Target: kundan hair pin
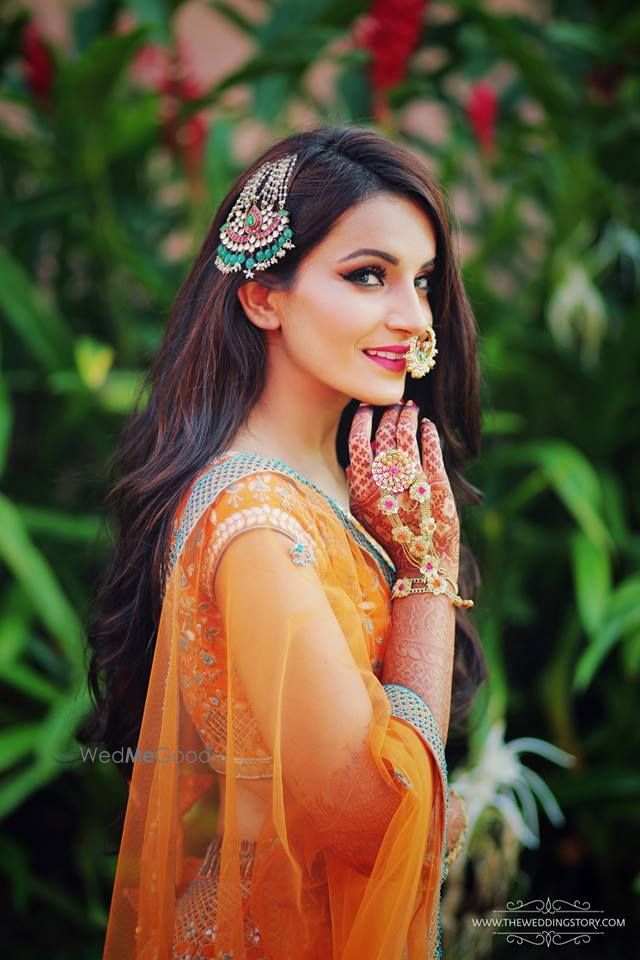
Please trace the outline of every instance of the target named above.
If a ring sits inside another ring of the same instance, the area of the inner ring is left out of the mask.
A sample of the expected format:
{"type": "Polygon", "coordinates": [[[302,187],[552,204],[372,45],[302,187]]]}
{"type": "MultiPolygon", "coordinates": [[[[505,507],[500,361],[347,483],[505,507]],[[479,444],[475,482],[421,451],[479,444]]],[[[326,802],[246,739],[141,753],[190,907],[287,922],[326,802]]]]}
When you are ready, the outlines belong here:
{"type": "Polygon", "coordinates": [[[254,276],[254,271],[262,271],[274,264],[294,245],[291,241],[293,234],[289,224],[289,214],[285,207],[289,180],[298,154],[289,154],[276,161],[267,161],[258,168],[246,183],[220,230],[220,240],[215,261],[216,267],[225,274],[243,270],[248,280],[254,276]]]}

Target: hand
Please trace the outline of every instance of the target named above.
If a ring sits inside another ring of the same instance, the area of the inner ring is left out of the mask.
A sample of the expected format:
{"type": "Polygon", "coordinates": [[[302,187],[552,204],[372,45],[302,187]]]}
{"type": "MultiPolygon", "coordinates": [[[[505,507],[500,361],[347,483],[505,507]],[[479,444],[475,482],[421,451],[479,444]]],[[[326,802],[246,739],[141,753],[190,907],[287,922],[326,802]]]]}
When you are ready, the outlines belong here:
{"type": "MultiPolygon", "coordinates": [[[[459,560],[460,526],[454,498],[444,466],[438,433],[434,423],[424,418],[420,427],[422,454],[418,448],[417,438],[419,408],[412,404],[404,405],[396,404],[384,412],[377,430],[375,441],[371,442],[373,411],[371,406],[361,406],[355,411],[349,436],[350,465],[345,472],[348,480],[351,512],[384,548],[394,562],[398,576],[421,576],[418,565],[413,565],[398,542],[393,539],[391,520],[376,505],[383,492],[373,479],[372,464],[376,454],[396,447],[407,453],[431,486],[431,514],[437,524],[432,538],[437,555],[447,573],[457,580],[459,560]]],[[[411,498],[406,490],[397,495],[400,503],[399,519],[419,535],[421,515],[420,504],[411,498]]]]}
{"type": "Polygon", "coordinates": [[[455,793],[450,793],[449,798],[446,837],[446,845],[445,854],[453,849],[463,829],[465,820],[461,801],[455,793]]]}

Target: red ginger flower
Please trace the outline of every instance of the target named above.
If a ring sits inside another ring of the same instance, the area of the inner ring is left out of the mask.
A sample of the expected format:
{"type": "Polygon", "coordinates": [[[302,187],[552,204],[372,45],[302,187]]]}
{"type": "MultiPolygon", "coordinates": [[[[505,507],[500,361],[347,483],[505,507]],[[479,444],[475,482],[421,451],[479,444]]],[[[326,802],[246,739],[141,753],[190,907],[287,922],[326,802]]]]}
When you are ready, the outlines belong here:
{"type": "Polygon", "coordinates": [[[188,71],[188,56],[184,45],[173,52],[154,44],[146,44],[137,55],[132,66],[132,74],[139,84],[164,94],[161,110],[163,140],[174,155],[182,156],[189,175],[197,176],[201,170],[207,133],[206,121],[202,114],[197,114],[180,123],[180,105],[196,99],[203,93],[203,87],[188,71]]]}
{"type": "Polygon", "coordinates": [[[405,79],[408,60],[420,40],[423,22],[430,0],[375,0],[369,14],[360,17],[356,22],[353,34],[355,45],[370,51],[372,55],[372,65],[371,76],[373,88],[377,92],[389,89],[405,79]]]}
{"type": "Polygon", "coordinates": [[[28,87],[38,100],[47,101],[52,90],[55,74],[55,66],[53,58],[49,50],[43,41],[40,29],[35,21],[31,21],[25,26],[22,37],[22,50],[25,80],[28,87]]]}
{"type": "Polygon", "coordinates": [[[495,130],[497,113],[497,97],[495,92],[488,84],[478,83],[472,89],[471,95],[466,106],[467,114],[475,136],[482,150],[489,155],[494,149],[495,130]]]}

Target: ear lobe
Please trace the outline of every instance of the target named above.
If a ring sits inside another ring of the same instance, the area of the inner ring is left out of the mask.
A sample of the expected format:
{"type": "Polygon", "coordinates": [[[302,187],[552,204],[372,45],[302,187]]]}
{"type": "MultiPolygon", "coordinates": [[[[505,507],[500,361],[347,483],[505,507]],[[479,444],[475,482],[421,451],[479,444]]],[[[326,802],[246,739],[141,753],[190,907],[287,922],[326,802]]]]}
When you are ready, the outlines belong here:
{"type": "Polygon", "coordinates": [[[248,281],[240,286],[237,291],[237,297],[248,319],[261,329],[275,329],[279,327],[280,323],[275,303],[275,291],[256,281],[248,281]]]}

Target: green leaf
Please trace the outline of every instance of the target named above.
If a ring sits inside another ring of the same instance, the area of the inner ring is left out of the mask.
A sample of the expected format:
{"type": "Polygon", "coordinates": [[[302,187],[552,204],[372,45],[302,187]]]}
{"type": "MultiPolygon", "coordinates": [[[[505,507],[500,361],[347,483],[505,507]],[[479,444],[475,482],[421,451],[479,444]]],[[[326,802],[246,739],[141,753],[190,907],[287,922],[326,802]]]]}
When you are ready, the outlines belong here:
{"type": "Polygon", "coordinates": [[[17,509],[4,495],[0,494],[0,555],[21,585],[42,622],[55,638],[67,657],[71,666],[78,672],[82,672],[83,666],[82,632],[80,624],[73,609],[66,598],[45,558],[31,541],[17,509]]]}
{"type": "Polygon", "coordinates": [[[549,45],[544,43],[544,36],[536,24],[527,18],[510,15],[498,15],[485,9],[475,0],[459,0],[455,8],[463,20],[465,29],[474,24],[479,26],[487,39],[493,59],[504,59],[518,70],[529,95],[537,98],[551,116],[560,115],[577,102],[577,93],[570,82],[568,76],[550,67],[549,54],[549,45]]]}
{"type": "Polygon", "coordinates": [[[603,59],[616,54],[616,49],[608,40],[607,36],[602,30],[591,24],[566,21],[558,19],[546,25],[545,30],[546,37],[555,44],[574,48],[594,55],[603,59]]]}
{"type": "Polygon", "coordinates": [[[0,772],[7,770],[33,752],[41,734],[41,728],[39,724],[29,724],[14,725],[11,729],[0,733],[0,772]]]}
{"type": "Polygon", "coordinates": [[[353,66],[345,68],[338,77],[336,92],[338,96],[342,115],[345,120],[357,120],[371,115],[372,111],[371,86],[364,67],[353,66]]]}
{"type": "Polygon", "coordinates": [[[60,697],[60,688],[38,674],[28,665],[20,662],[8,663],[0,661],[0,682],[15,689],[34,700],[49,704],[53,702],[60,697]]]}
{"type": "Polygon", "coordinates": [[[117,35],[99,36],[83,53],[76,61],[64,61],[57,77],[56,94],[60,108],[70,116],[83,117],[90,120],[94,124],[99,123],[101,113],[96,108],[107,103],[128,66],[142,45],[148,38],[148,27],[141,27],[128,33],[117,35]]]}
{"type": "Polygon", "coordinates": [[[140,395],[140,406],[142,410],[148,401],[149,393],[148,389],[140,393],[143,375],[135,371],[114,370],[109,375],[96,396],[102,408],[110,413],[127,414],[131,412],[136,404],[140,395]]]}
{"type": "Polygon", "coordinates": [[[64,542],[85,544],[94,542],[101,532],[101,517],[96,515],[64,513],[56,510],[14,503],[14,507],[18,512],[26,530],[31,534],[48,536],[55,540],[59,540],[64,542]]]}
{"type": "Polygon", "coordinates": [[[624,643],[622,650],[625,673],[628,677],[636,677],[640,672],[640,631],[629,637],[624,643]]]}
{"type": "Polygon", "coordinates": [[[544,442],[527,444],[508,452],[505,458],[513,463],[531,461],[538,465],[544,471],[549,483],[588,539],[600,549],[610,550],[614,544],[601,515],[602,491],[598,476],[584,455],[574,447],[563,441],[550,440],[544,442]]]}
{"type": "Polygon", "coordinates": [[[254,115],[257,119],[266,124],[273,124],[281,113],[291,90],[293,77],[289,73],[272,71],[261,77],[260,82],[254,86],[254,115]]]}
{"type": "Polygon", "coordinates": [[[70,8],[70,12],[74,43],[74,49],[79,52],[83,52],[99,35],[107,33],[113,28],[118,5],[112,0],[92,0],[92,2],[79,5],[75,4],[70,8]]]}
{"type": "Polygon", "coordinates": [[[499,435],[515,433],[522,433],[526,425],[526,419],[523,414],[514,411],[498,410],[486,410],[483,412],[482,425],[482,432],[486,435],[490,434],[499,435]]]}
{"type": "Polygon", "coordinates": [[[233,139],[236,125],[234,121],[221,117],[214,120],[209,127],[205,151],[204,166],[204,174],[208,189],[209,201],[212,209],[216,209],[226,194],[231,184],[238,172],[234,159],[233,148],[233,139]]]}
{"type": "Polygon", "coordinates": [[[0,665],[13,663],[21,657],[27,646],[30,626],[29,619],[31,611],[27,600],[16,582],[10,584],[4,592],[0,609],[0,665]]]}
{"type": "Polygon", "coordinates": [[[126,6],[133,11],[138,21],[149,28],[149,40],[157,43],[169,45],[171,41],[171,26],[169,5],[167,0],[126,0],[126,6]]]}
{"type": "Polygon", "coordinates": [[[13,412],[10,393],[4,376],[0,372],[0,476],[4,471],[8,455],[12,431],[13,423],[13,412]]]}
{"type": "Polygon", "coordinates": [[[257,25],[244,16],[235,6],[222,0],[211,0],[210,6],[226,18],[225,19],[242,32],[251,37],[255,37],[258,29],[257,25]]]}
{"type": "Polygon", "coordinates": [[[636,575],[624,580],[611,595],[609,604],[603,617],[603,624],[596,634],[592,642],[583,653],[579,659],[575,670],[573,686],[575,690],[584,691],[591,683],[598,669],[615,644],[628,635],[632,635],[640,630],[640,576],[636,575]]]}
{"type": "Polygon", "coordinates": [[[76,341],[75,348],[76,365],[83,381],[90,390],[97,390],[103,386],[113,363],[116,352],[112,346],[102,343],[88,336],[83,336],[76,341]]]}
{"type": "Polygon", "coordinates": [[[33,747],[35,759],[27,768],[5,778],[0,786],[0,817],[6,816],[22,804],[32,794],[63,773],[67,766],[65,762],[69,746],[74,743],[74,734],[90,706],[88,692],[84,684],[64,695],[60,696],[52,706],[44,722],[38,726],[38,736],[33,747]]]}
{"type": "Polygon", "coordinates": [[[72,355],[72,340],[63,320],[52,305],[48,303],[32,283],[21,264],[10,255],[8,251],[0,247],[0,309],[5,313],[15,332],[39,363],[47,369],[53,370],[60,366],[69,365],[72,355]]]}
{"type": "Polygon", "coordinates": [[[78,191],[73,187],[65,186],[44,190],[28,197],[21,197],[13,203],[4,198],[0,217],[0,230],[6,234],[32,223],[37,224],[42,228],[43,222],[63,215],[71,215],[81,201],[78,191]]]}
{"type": "Polygon", "coordinates": [[[137,93],[135,99],[129,96],[124,103],[121,98],[109,101],[103,113],[101,128],[101,141],[104,146],[105,155],[112,159],[131,153],[153,143],[157,140],[160,123],[160,99],[155,93],[137,93]]]}
{"type": "Polygon", "coordinates": [[[611,574],[610,561],[607,552],[597,546],[583,533],[577,532],[572,538],[571,547],[575,588],[579,615],[584,629],[589,636],[593,635],[601,624],[610,597],[611,585],[611,574]]]}
{"type": "Polygon", "coordinates": [[[14,775],[4,779],[0,788],[0,818],[7,816],[20,806],[30,795],[42,788],[45,784],[56,776],[56,770],[33,763],[25,769],[14,775]]]}

